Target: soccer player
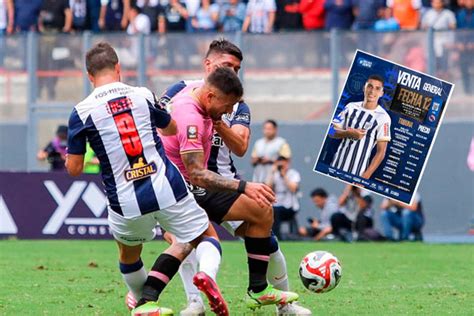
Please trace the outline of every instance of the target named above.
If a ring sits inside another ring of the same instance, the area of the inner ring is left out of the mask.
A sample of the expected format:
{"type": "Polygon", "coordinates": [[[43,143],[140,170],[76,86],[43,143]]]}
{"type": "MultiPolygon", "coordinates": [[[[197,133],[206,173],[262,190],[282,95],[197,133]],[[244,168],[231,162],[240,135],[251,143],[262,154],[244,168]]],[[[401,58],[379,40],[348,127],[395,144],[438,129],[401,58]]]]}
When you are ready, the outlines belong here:
{"type": "MultiPolygon", "coordinates": [[[[210,156],[207,167],[210,170],[215,172],[228,179],[238,179],[237,171],[232,160],[231,152],[240,157],[244,156],[248,148],[250,135],[250,126],[251,114],[248,105],[242,100],[234,105],[232,113],[223,115],[221,120],[214,121],[214,132],[210,156]]],[[[238,73],[243,57],[241,50],[234,44],[224,39],[212,41],[210,45],[204,61],[205,77],[218,67],[228,67],[238,73]]],[[[197,263],[194,251],[183,261],[179,271],[188,299],[188,305],[186,309],[181,311],[181,315],[202,315],[205,311],[204,306],[197,290],[192,283],[192,276],[197,272],[197,263]]],[[[279,248],[277,239],[272,235],[269,264],[267,272],[267,279],[276,289],[287,291],[289,287],[285,257],[279,248]]],[[[159,102],[166,106],[172,98],[180,92],[188,85],[196,84],[198,81],[182,81],[166,89],[159,102]]],[[[311,311],[296,304],[296,303],[278,304],[278,313],[286,315],[311,315],[311,311]]],[[[201,191],[205,194],[211,195],[202,206],[206,209],[212,210],[222,208],[220,199],[213,199],[214,194],[235,196],[230,202],[239,196],[232,193],[216,193],[201,191]]],[[[220,224],[234,235],[245,236],[245,226],[243,221],[225,221],[220,224]]],[[[201,201],[200,197],[196,196],[197,201],[201,201]]],[[[204,80],[198,80],[202,84],[204,80]]]]}
{"type": "Polygon", "coordinates": [[[195,247],[201,271],[194,276],[194,282],[209,298],[211,308],[217,315],[229,315],[227,306],[214,280],[220,263],[221,250],[217,235],[204,210],[198,206],[177,168],[166,157],[156,129],[160,127],[162,135],[172,135],[176,133],[177,124],[158,103],[154,95],[146,88],[128,86],[120,81],[120,66],[116,52],[108,43],[99,43],[86,53],[86,66],[89,78],[95,90],[74,108],[69,121],[67,169],[72,176],[79,176],[82,171],[87,139],[96,153],[101,165],[103,180],[108,200],[108,220],[111,231],[118,244],[120,269],[127,287],[139,301],[132,315],[139,315],[161,311],[160,315],[167,315],[173,311],[158,307],[157,301],[160,294],[177,271],[182,261],[190,252],[191,246],[195,247]],[[176,236],[177,241],[159,256],[148,275],[140,258],[143,243],[154,239],[156,222],[176,236]]]}
{"type": "Polygon", "coordinates": [[[335,131],[332,137],[338,139],[343,139],[331,163],[331,167],[335,168],[369,179],[379,166],[385,156],[388,142],[391,140],[390,131],[391,120],[389,115],[384,108],[378,105],[379,98],[383,96],[383,87],[384,83],[383,78],[377,75],[370,75],[364,86],[364,100],[359,102],[352,102],[346,105],[343,111],[333,120],[332,124],[335,131]],[[371,152],[376,145],[376,154],[370,162],[371,152]]]}
{"type": "Polygon", "coordinates": [[[224,177],[207,169],[207,164],[211,151],[211,143],[213,131],[213,121],[219,121],[224,113],[231,113],[235,103],[227,104],[224,112],[220,112],[219,94],[214,91],[224,91],[233,89],[233,85],[240,83],[234,71],[226,67],[216,69],[207,76],[204,83],[196,83],[185,88],[171,100],[172,116],[176,121],[178,126],[178,134],[174,136],[163,137],[163,142],[166,154],[178,167],[191,187],[197,201],[207,212],[211,220],[217,223],[224,221],[245,220],[239,235],[243,235],[248,256],[249,280],[248,296],[246,302],[248,307],[255,308],[265,305],[289,303],[298,299],[297,293],[279,291],[267,284],[266,275],[270,254],[272,247],[270,233],[273,220],[272,207],[274,200],[274,194],[268,186],[258,183],[248,183],[242,180],[230,179],[224,177]]]}

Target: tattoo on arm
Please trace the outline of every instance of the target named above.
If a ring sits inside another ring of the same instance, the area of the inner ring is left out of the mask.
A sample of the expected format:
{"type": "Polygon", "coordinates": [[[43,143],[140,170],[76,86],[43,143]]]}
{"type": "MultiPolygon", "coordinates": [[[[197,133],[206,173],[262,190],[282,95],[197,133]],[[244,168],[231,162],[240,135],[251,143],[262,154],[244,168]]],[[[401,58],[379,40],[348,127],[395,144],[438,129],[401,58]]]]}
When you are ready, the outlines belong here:
{"type": "Polygon", "coordinates": [[[202,152],[189,152],[181,155],[183,162],[190,177],[190,181],[194,184],[202,187],[211,191],[237,191],[239,182],[237,180],[229,179],[225,178],[218,174],[204,168],[203,166],[204,156],[202,152]]]}

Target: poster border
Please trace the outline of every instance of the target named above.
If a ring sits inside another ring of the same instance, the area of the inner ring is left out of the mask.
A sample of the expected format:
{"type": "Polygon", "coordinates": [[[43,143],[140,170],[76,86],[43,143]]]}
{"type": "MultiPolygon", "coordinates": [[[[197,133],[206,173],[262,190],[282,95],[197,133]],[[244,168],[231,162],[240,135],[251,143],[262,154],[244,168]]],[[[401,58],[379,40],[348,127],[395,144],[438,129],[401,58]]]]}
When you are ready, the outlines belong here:
{"type": "Polygon", "coordinates": [[[350,66],[344,82],[342,90],[341,90],[336,104],[333,104],[333,111],[326,131],[323,138],[317,158],[312,169],[313,172],[326,176],[350,185],[357,186],[385,198],[396,200],[405,204],[406,203],[393,197],[389,197],[371,189],[360,185],[356,183],[350,183],[347,181],[319,171],[316,168],[318,162],[330,129],[332,120],[336,112],[338,103],[342,96],[358,53],[360,52],[390,63],[410,70],[431,78],[452,85],[448,96],[446,100],[445,107],[441,116],[431,143],[426,157],[419,175],[408,206],[412,204],[419,187],[422,178],[430,157],[440,129],[447,111],[447,108],[455,88],[455,84],[444,80],[423,72],[415,70],[396,62],[391,61],[360,49],[356,49],[350,66]]]}

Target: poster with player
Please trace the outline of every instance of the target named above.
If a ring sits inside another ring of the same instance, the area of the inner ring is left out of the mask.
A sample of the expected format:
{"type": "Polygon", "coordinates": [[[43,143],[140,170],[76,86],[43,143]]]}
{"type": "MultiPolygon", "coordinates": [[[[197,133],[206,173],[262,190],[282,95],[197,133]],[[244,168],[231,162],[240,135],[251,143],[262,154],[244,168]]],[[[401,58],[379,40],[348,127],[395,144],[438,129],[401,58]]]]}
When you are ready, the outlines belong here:
{"type": "Polygon", "coordinates": [[[315,164],[314,171],[343,181],[347,183],[361,186],[370,191],[404,203],[411,203],[418,186],[435,140],[454,86],[453,84],[364,52],[357,50],[342,92],[328,128],[327,133],[315,164]]]}

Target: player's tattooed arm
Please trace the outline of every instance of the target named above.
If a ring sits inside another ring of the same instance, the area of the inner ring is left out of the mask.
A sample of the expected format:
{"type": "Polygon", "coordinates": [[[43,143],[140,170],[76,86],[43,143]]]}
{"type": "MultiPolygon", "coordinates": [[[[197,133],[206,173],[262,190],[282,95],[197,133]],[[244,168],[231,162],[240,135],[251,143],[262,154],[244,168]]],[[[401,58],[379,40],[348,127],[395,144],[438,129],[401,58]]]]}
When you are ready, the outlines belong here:
{"type": "Polygon", "coordinates": [[[189,175],[191,183],[198,186],[202,187],[211,191],[237,191],[239,185],[239,181],[231,179],[224,178],[218,174],[204,168],[204,152],[185,152],[181,154],[182,160],[189,175]]]}

